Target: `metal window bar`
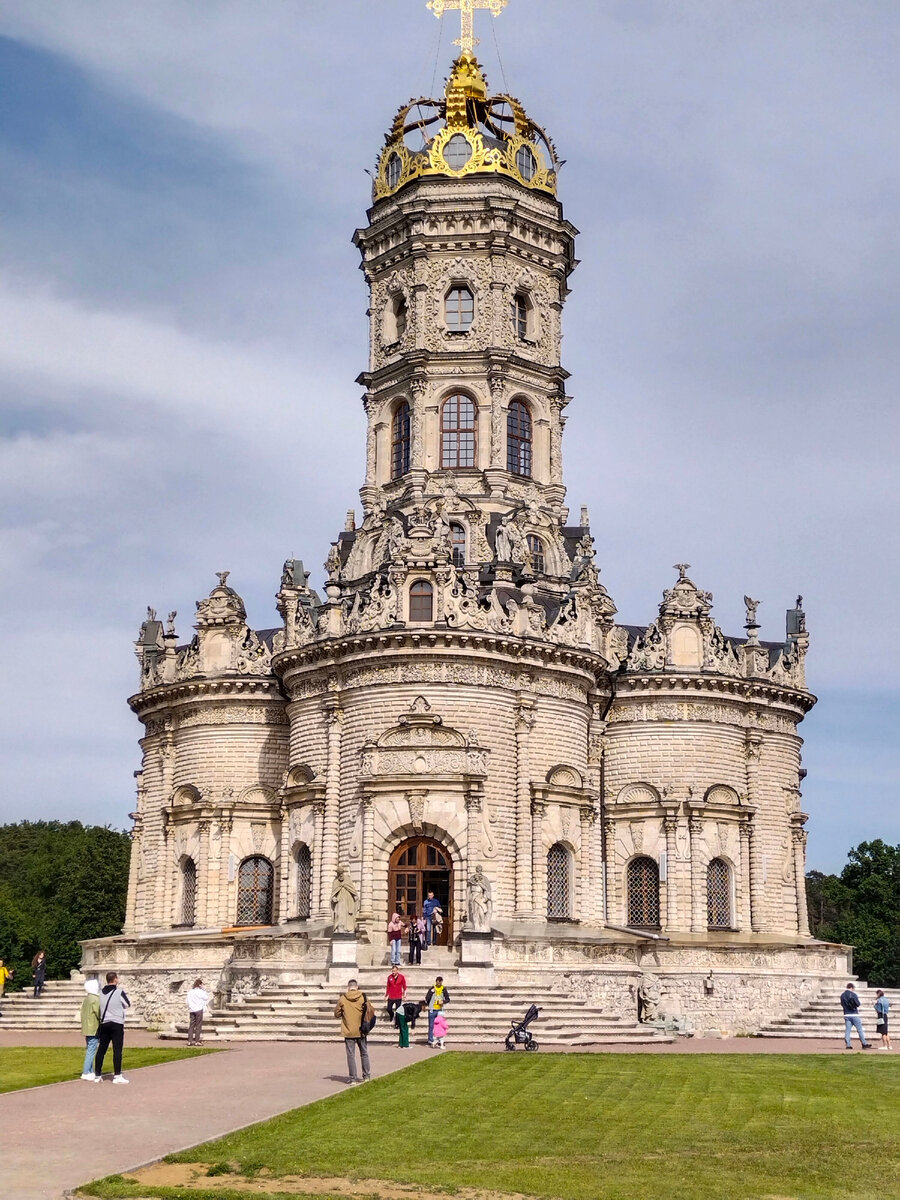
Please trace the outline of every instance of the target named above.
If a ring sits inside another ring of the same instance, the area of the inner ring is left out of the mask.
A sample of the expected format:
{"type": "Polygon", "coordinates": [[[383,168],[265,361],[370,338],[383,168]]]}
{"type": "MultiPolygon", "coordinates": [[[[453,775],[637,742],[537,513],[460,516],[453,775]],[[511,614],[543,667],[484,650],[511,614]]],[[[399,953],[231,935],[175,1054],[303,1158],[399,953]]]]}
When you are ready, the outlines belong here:
{"type": "Polygon", "coordinates": [[[182,888],[181,923],[186,926],[191,926],[195,925],[197,884],[196,875],[196,864],[192,858],[187,858],[182,865],[182,888]]]}
{"type": "Polygon", "coordinates": [[[727,929],[731,927],[731,887],[730,872],[726,863],[720,858],[713,858],[707,866],[707,897],[708,927],[714,929],[718,928],[727,929]]]}
{"type": "Polygon", "coordinates": [[[552,846],[547,856],[547,918],[566,919],[571,917],[570,874],[569,854],[564,846],[558,843],[552,846]]]}
{"type": "Polygon", "coordinates": [[[309,846],[302,843],[298,848],[296,859],[297,869],[297,914],[299,919],[308,919],[311,914],[311,897],[312,873],[311,852],[309,846]]]}
{"type": "Polygon", "coordinates": [[[273,867],[269,860],[261,856],[254,856],[243,861],[240,866],[238,876],[238,891],[236,925],[251,925],[270,924],[272,919],[273,883],[273,867]]]}
{"type": "Polygon", "coordinates": [[[660,923],[659,880],[659,872],[657,862],[647,857],[638,857],[629,864],[627,872],[628,924],[637,928],[658,927],[660,923]]]}

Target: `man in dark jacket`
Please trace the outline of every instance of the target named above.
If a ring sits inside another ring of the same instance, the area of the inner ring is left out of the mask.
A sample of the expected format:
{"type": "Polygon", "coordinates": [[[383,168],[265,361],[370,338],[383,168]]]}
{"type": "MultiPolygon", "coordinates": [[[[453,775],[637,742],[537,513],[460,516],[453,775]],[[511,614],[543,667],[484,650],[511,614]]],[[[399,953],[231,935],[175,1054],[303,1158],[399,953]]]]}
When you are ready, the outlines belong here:
{"type": "Polygon", "coordinates": [[[111,1043],[113,1048],[114,1075],[112,1082],[116,1084],[126,1084],[130,1082],[122,1073],[122,1059],[124,1039],[124,1025],[126,1009],[130,1007],[130,1002],[114,971],[106,974],[106,984],[101,991],[100,1000],[100,1023],[98,1033],[99,1041],[96,1054],[94,1067],[95,1081],[100,1082],[102,1078],[102,1070],[105,1054],[111,1043]]]}
{"type": "Polygon", "coordinates": [[[872,1049],[871,1044],[866,1039],[859,1014],[860,1000],[852,982],[847,984],[846,990],[841,994],[840,999],[845,1021],[845,1050],[851,1050],[851,1030],[855,1028],[863,1049],[872,1049]]]}

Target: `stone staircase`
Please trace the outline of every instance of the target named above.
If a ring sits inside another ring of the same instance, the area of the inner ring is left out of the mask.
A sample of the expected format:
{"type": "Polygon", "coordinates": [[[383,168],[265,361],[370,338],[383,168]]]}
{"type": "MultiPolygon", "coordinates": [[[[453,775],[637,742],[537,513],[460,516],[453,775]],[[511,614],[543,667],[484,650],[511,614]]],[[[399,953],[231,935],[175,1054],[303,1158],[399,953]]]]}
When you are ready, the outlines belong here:
{"type": "MultiPolygon", "coordinates": [[[[437,966],[433,960],[425,967],[401,967],[409,985],[407,995],[417,999],[423,998],[436,973],[442,973],[452,999],[446,1011],[449,1025],[448,1042],[455,1045],[481,1045],[501,1049],[512,1019],[521,1020],[532,1001],[538,1004],[542,1013],[530,1028],[537,1043],[548,1048],[577,1047],[599,1044],[629,1044],[673,1041],[672,1037],[587,1004],[571,996],[522,985],[499,985],[495,987],[459,986],[456,968],[437,966]]],[[[282,984],[242,1001],[233,1001],[205,1018],[203,1040],[278,1040],[333,1041],[340,1031],[332,1011],[342,987],[317,980],[304,983],[282,984]]],[[[378,1023],[369,1040],[374,1043],[388,1044],[397,1042],[397,1029],[388,1022],[383,994],[387,968],[359,968],[359,984],[377,1010],[378,1023]]],[[[418,1044],[427,1041],[427,1015],[422,1016],[410,1038],[418,1044]]],[[[187,1033],[187,1022],[162,1037],[184,1039],[187,1033]]]]}
{"type": "MultiPolygon", "coordinates": [[[[794,1012],[775,1019],[760,1029],[758,1036],[773,1038],[844,1039],[844,1022],[839,998],[845,984],[825,985],[816,998],[794,1012]]],[[[875,1043],[881,1039],[875,1034],[876,1015],[873,1008],[877,989],[863,982],[854,981],[855,988],[860,998],[860,1013],[867,1038],[875,1043]]],[[[884,991],[892,1006],[891,1012],[900,1015],[900,989],[885,988],[884,991]]],[[[852,1037],[855,1045],[856,1034],[852,1037]]]]}
{"type": "Polygon", "coordinates": [[[7,992],[0,1006],[0,1029],[21,1030],[80,1030],[80,1007],[85,995],[82,981],[51,980],[46,983],[40,999],[34,999],[31,986],[16,992],[7,992]]]}

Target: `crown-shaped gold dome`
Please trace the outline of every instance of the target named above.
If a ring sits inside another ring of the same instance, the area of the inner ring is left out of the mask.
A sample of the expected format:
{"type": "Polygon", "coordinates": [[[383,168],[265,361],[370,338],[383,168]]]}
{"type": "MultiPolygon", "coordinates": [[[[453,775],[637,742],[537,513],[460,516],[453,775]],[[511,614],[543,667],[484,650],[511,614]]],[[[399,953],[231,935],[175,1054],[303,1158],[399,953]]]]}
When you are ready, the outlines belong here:
{"type": "Polygon", "coordinates": [[[551,139],[527,115],[519,101],[506,94],[491,96],[480,66],[472,52],[463,52],[453,65],[443,100],[421,98],[409,102],[398,110],[380,157],[372,191],[375,200],[394,194],[415,179],[434,176],[457,178],[475,174],[500,173],[529,188],[555,195],[559,161],[551,139]],[[430,130],[436,124],[443,123],[435,133],[430,130]]]}

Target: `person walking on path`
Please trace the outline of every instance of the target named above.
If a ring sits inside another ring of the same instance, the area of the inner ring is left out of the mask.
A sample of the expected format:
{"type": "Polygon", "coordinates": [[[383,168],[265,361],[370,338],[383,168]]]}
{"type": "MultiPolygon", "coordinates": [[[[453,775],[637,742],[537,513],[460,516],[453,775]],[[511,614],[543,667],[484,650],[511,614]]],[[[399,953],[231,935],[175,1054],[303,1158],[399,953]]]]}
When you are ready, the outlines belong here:
{"type": "Polygon", "coordinates": [[[341,1019],[341,1033],[344,1039],[349,1079],[351,1086],[360,1083],[356,1062],[356,1052],[358,1048],[363,1081],[368,1081],[371,1077],[366,1035],[362,1034],[362,1023],[367,1007],[366,997],[357,985],[357,980],[350,979],[347,988],[341,995],[335,1007],[334,1015],[341,1019]]]}
{"type": "Polygon", "coordinates": [[[97,980],[87,980],[83,986],[86,994],[81,1006],[80,1017],[82,1032],[85,1038],[85,1054],[81,1080],[94,1081],[94,1062],[99,1043],[98,1033],[101,1014],[99,996],[99,984],[97,980]]]}
{"type": "Polygon", "coordinates": [[[387,927],[387,932],[390,950],[390,961],[391,965],[399,965],[401,961],[401,946],[403,934],[403,925],[399,912],[394,912],[391,917],[387,927]]]}
{"type": "Polygon", "coordinates": [[[876,993],[875,1009],[876,1013],[876,1031],[881,1037],[881,1045],[878,1049],[887,1050],[892,1050],[892,1044],[889,1032],[889,1026],[888,1022],[890,1002],[882,990],[878,989],[876,993]]]}
{"type": "Polygon", "coordinates": [[[429,891],[423,905],[423,914],[426,925],[426,932],[425,947],[426,949],[433,944],[433,937],[434,933],[433,922],[433,915],[436,909],[440,909],[440,902],[436,899],[433,891],[429,891]]]}
{"type": "Polygon", "coordinates": [[[203,987],[203,979],[197,978],[185,997],[189,1013],[188,1045],[201,1046],[202,1028],[205,1008],[210,1002],[210,995],[203,987]]]}
{"type": "Polygon", "coordinates": [[[872,1049],[872,1044],[867,1041],[859,1014],[860,1000],[851,981],[840,997],[840,999],[845,1021],[845,1050],[851,1050],[851,1036],[852,1028],[856,1029],[862,1049],[872,1049]]]}
{"type": "Polygon", "coordinates": [[[0,959],[0,1003],[2,1001],[8,981],[14,977],[14,971],[6,966],[4,960],[0,959]]]}
{"type": "Polygon", "coordinates": [[[393,965],[386,982],[385,992],[389,1020],[393,1020],[394,1012],[403,1002],[407,988],[407,982],[405,976],[400,973],[398,965],[393,965]]]}
{"type": "Polygon", "coordinates": [[[421,956],[423,943],[425,935],[425,923],[424,918],[418,917],[413,912],[409,919],[408,931],[409,965],[416,965],[421,964],[421,956]]]}
{"type": "Polygon", "coordinates": [[[428,989],[425,1000],[428,1012],[428,1046],[434,1046],[434,1025],[437,1014],[450,1002],[450,991],[443,986],[443,976],[437,976],[434,985],[428,989]]]}
{"type": "Polygon", "coordinates": [[[102,1081],[102,1071],[105,1054],[111,1043],[113,1050],[114,1076],[112,1082],[116,1084],[126,1084],[130,1081],[122,1075],[122,1063],[125,1015],[130,1002],[115,972],[108,972],[106,976],[106,984],[101,991],[100,1002],[101,1011],[99,1029],[99,1037],[94,1070],[96,1083],[102,1081]]]}
{"type": "Polygon", "coordinates": [[[445,1048],[445,1040],[448,1030],[448,1024],[444,1011],[440,1011],[435,1014],[434,1025],[434,1047],[442,1049],[445,1048]]]}
{"type": "Polygon", "coordinates": [[[39,950],[32,961],[33,986],[33,996],[35,999],[40,998],[41,993],[45,985],[45,981],[47,965],[46,960],[46,955],[43,950],[39,950]]]}

